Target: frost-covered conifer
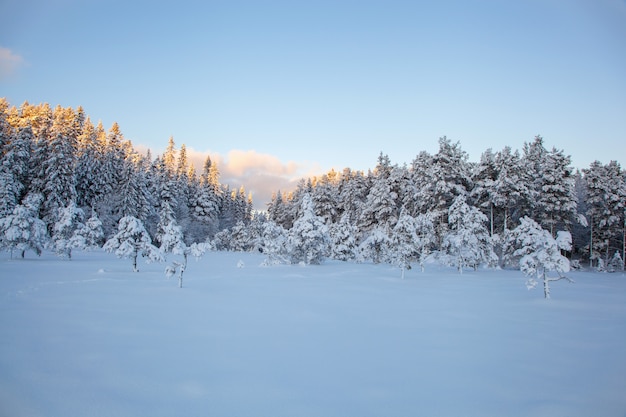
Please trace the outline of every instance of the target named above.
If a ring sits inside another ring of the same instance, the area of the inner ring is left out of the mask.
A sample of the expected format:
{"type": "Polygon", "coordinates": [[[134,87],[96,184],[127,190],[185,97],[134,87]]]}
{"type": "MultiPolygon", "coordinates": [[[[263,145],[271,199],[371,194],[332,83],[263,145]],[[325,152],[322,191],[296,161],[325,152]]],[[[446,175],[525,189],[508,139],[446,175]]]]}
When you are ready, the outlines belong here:
{"type": "Polygon", "coordinates": [[[31,250],[40,255],[47,241],[47,233],[45,223],[36,216],[43,197],[39,194],[31,194],[26,197],[24,203],[15,207],[11,215],[5,217],[0,220],[0,243],[3,248],[10,251],[12,256],[14,250],[20,251],[23,259],[27,250],[31,250]]]}
{"type": "Polygon", "coordinates": [[[120,219],[118,227],[118,232],[105,243],[103,247],[107,252],[114,252],[119,258],[131,258],[133,265],[133,271],[138,273],[137,262],[137,256],[140,254],[145,257],[147,262],[158,261],[162,261],[163,258],[158,248],[152,245],[150,237],[143,224],[140,220],[132,216],[125,216],[120,219]]]}
{"type": "Polygon", "coordinates": [[[104,235],[103,226],[95,210],[92,210],[92,215],[85,223],[76,229],[71,239],[71,243],[72,247],[82,250],[91,250],[100,247],[104,241],[104,235]]]}
{"type": "Polygon", "coordinates": [[[622,258],[625,254],[626,224],[626,175],[618,162],[612,161],[605,165],[595,160],[588,169],[583,170],[586,193],[585,203],[587,208],[586,213],[589,220],[590,232],[589,247],[590,259],[602,259],[604,265],[608,265],[610,254],[617,249],[622,249],[622,258]]]}
{"type": "Polygon", "coordinates": [[[424,272],[424,263],[431,250],[432,246],[436,243],[436,238],[432,216],[428,214],[420,214],[415,217],[416,241],[415,239],[416,257],[420,265],[421,271],[424,272]]]}
{"type": "Polygon", "coordinates": [[[71,250],[78,247],[74,245],[80,245],[81,241],[73,238],[77,230],[83,227],[84,211],[71,202],[67,207],[59,209],[58,219],[53,226],[52,241],[54,250],[58,256],[71,259],[71,250]]]}
{"type": "Polygon", "coordinates": [[[323,219],[315,215],[313,205],[309,194],[304,194],[302,201],[302,215],[295,221],[293,226],[289,233],[287,248],[292,263],[319,264],[323,261],[327,254],[329,243],[328,228],[324,223],[323,219]]]}
{"type": "Polygon", "coordinates": [[[400,268],[402,277],[404,279],[405,270],[411,269],[411,262],[414,258],[417,250],[416,243],[418,240],[415,219],[405,211],[403,209],[397,223],[391,232],[390,246],[390,251],[389,255],[392,263],[400,268]]]}
{"type": "Polygon", "coordinates": [[[480,263],[492,266],[497,263],[497,257],[493,251],[490,237],[486,227],[487,217],[476,208],[468,205],[463,194],[455,199],[449,210],[448,222],[450,230],[444,237],[443,249],[448,257],[451,265],[455,265],[461,274],[464,267],[472,267],[475,271],[480,263]]]}
{"type": "Polygon", "coordinates": [[[230,249],[234,251],[244,252],[249,251],[254,247],[254,236],[250,232],[249,225],[246,225],[243,221],[239,221],[230,229],[230,249]]]}
{"type": "Polygon", "coordinates": [[[267,256],[267,260],[263,263],[270,265],[285,263],[287,258],[286,247],[288,232],[281,226],[271,220],[267,220],[263,225],[260,248],[263,254],[267,256]]]}
{"type": "Polygon", "coordinates": [[[349,217],[349,213],[344,213],[338,223],[331,224],[329,227],[330,245],[330,257],[337,260],[346,261],[355,259],[358,247],[357,240],[358,230],[356,226],[350,223],[349,217]]]}
{"type": "Polygon", "coordinates": [[[570,270],[569,260],[561,254],[561,250],[571,250],[571,233],[563,231],[559,231],[555,240],[550,232],[542,228],[537,222],[526,216],[520,219],[520,225],[511,231],[508,237],[509,258],[519,263],[520,270],[529,277],[527,284],[528,289],[534,288],[537,284],[536,278],[542,279],[544,288],[544,298],[550,298],[550,291],[549,282],[565,279],[571,282],[564,274],[570,270]],[[549,272],[556,272],[558,277],[549,277],[549,272]]]}
{"type": "Polygon", "coordinates": [[[6,146],[6,149],[0,149],[0,217],[10,214],[20,201],[27,189],[28,183],[29,166],[33,136],[31,126],[27,126],[19,130],[19,131],[6,146]]]}
{"type": "Polygon", "coordinates": [[[624,262],[619,252],[620,251],[616,251],[614,255],[609,262],[607,266],[607,271],[610,272],[624,271],[624,262]]]}
{"type": "Polygon", "coordinates": [[[360,260],[370,260],[375,264],[389,261],[389,252],[391,241],[390,243],[389,231],[386,225],[382,227],[377,227],[370,231],[367,236],[358,248],[360,260]]]}

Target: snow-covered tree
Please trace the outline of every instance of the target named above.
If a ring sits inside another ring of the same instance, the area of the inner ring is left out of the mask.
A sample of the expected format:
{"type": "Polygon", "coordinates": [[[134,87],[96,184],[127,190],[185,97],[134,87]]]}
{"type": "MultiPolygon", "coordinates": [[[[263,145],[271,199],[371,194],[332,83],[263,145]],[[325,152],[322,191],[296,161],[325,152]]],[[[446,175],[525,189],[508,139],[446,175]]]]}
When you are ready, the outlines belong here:
{"type": "Polygon", "coordinates": [[[543,228],[531,218],[526,216],[520,219],[520,225],[511,231],[508,237],[509,259],[517,261],[522,272],[529,277],[526,285],[530,289],[537,285],[536,277],[543,281],[544,293],[545,298],[550,299],[550,290],[549,283],[563,279],[573,282],[563,274],[570,270],[569,260],[561,254],[562,250],[571,251],[571,233],[564,231],[557,232],[557,237],[553,238],[551,233],[543,228]],[[550,277],[549,272],[557,272],[557,277],[550,277]]]}
{"type": "Polygon", "coordinates": [[[194,243],[189,246],[185,246],[180,254],[184,256],[182,261],[173,260],[166,268],[164,272],[169,279],[178,273],[178,280],[179,288],[182,288],[183,284],[183,275],[186,270],[188,262],[188,256],[191,255],[198,259],[202,257],[206,251],[211,249],[212,247],[210,243],[203,242],[201,243],[194,243]]]}
{"type": "Polygon", "coordinates": [[[349,213],[344,213],[338,223],[334,223],[329,226],[330,248],[330,257],[337,260],[346,261],[355,259],[358,246],[357,242],[358,230],[356,226],[349,221],[349,213]]]}
{"type": "Polygon", "coordinates": [[[57,217],[58,219],[53,226],[52,239],[52,243],[57,256],[71,258],[72,250],[82,243],[79,239],[74,239],[75,232],[83,227],[84,214],[83,210],[77,207],[74,203],[71,203],[66,207],[59,209],[60,213],[57,217]]]}
{"type": "Polygon", "coordinates": [[[462,195],[467,195],[472,186],[470,166],[468,162],[468,154],[462,150],[459,142],[453,143],[445,136],[439,139],[439,151],[430,159],[426,158],[423,162],[430,162],[430,166],[425,166],[426,171],[423,175],[422,184],[423,188],[419,190],[419,198],[424,201],[420,213],[428,212],[432,213],[439,245],[441,246],[448,229],[448,210],[457,196],[462,195]]]}
{"type": "Polygon", "coordinates": [[[459,272],[462,273],[464,267],[472,267],[475,271],[479,264],[485,264],[492,267],[497,263],[497,257],[493,251],[491,240],[486,227],[487,221],[487,217],[476,208],[467,204],[465,197],[461,195],[455,199],[449,210],[448,222],[450,230],[444,237],[444,241],[443,248],[449,258],[451,264],[457,266],[459,272]]]}
{"type": "Polygon", "coordinates": [[[263,254],[267,256],[267,260],[263,263],[267,265],[271,265],[285,263],[287,260],[287,253],[286,249],[288,233],[283,227],[271,220],[267,220],[263,225],[260,248],[263,254]]]}
{"type": "Polygon", "coordinates": [[[335,222],[339,216],[337,201],[338,201],[337,174],[333,169],[330,172],[321,176],[321,177],[316,183],[311,197],[314,203],[314,207],[316,208],[316,215],[323,218],[328,226],[329,225],[335,222]]]}
{"type": "Polygon", "coordinates": [[[392,230],[390,242],[391,246],[390,253],[390,259],[393,265],[398,266],[401,270],[401,275],[404,280],[405,270],[411,269],[411,262],[415,257],[417,251],[416,242],[418,241],[417,232],[417,226],[414,218],[407,212],[403,210],[400,215],[398,221],[392,230]]]}
{"type": "Polygon", "coordinates": [[[603,259],[604,266],[608,264],[610,255],[614,250],[622,248],[622,258],[624,254],[624,235],[626,223],[626,175],[618,162],[612,161],[605,165],[595,160],[588,169],[583,170],[586,189],[585,205],[590,228],[590,237],[589,242],[590,260],[603,259]]]}
{"type": "Polygon", "coordinates": [[[610,272],[624,271],[624,262],[621,256],[619,251],[616,251],[614,255],[609,262],[607,266],[607,271],[610,272]]]}
{"type": "Polygon", "coordinates": [[[294,223],[292,228],[289,232],[287,248],[292,263],[319,264],[325,259],[328,251],[329,242],[328,229],[323,219],[315,215],[313,204],[309,194],[304,194],[302,202],[302,215],[294,223]]]}
{"type": "Polygon", "coordinates": [[[242,252],[249,251],[254,248],[254,241],[255,237],[251,233],[249,226],[242,221],[238,221],[230,230],[230,249],[234,251],[238,251],[242,252]]]}
{"type": "Polygon", "coordinates": [[[414,219],[415,227],[416,239],[414,243],[416,251],[416,259],[420,265],[421,271],[424,272],[424,263],[431,250],[432,246],[436,243],[436,237],[434,227],[434,223],[431,215],[427,213],[425,214],[418,214],[414,219]]]}
{"type": "Polygon", "coordinates": [[[26,197],[24,203],[15,207],[11,215],[5,217],[0,219],[1,245],[3,248],[10,251],[12,256],[14,250],[20,251],[23,259],[27,250],[31,250],[40,255],[47,241],[47,230],[44,222],[37,217],[38,210],[43,198],[40,194],[31,194],[26,197]]]}
{"type": "Polygon", "coordinates": [[[33,140],[32,128],[29,126],[21,128],[16,136],[0,150],[0,217],[10,214],[17,205],[22,199],[27,190],[28,182],[30,157],[33,140]]]}
{"type": "Polygon", "coordinates": [[[100,247],[104,241],[104,233],[102,223],[99,218],[96,211],[92,209],[92,215],[86,222],[76,229],[71,239],[71,243],[72,247],[82,250],[91,250],[100,247]]]}
{"type": "Polygon", "coordinates": [[[370,260],[376,264],[389,261],[389,251],[391,243],[390,240],[388,227],[385,224],[384,226],[375,228],[368,233],[366,238],[361,242],[358,249],[359,253],[358,258],[361,260],[370,260]]]}
{"type": "Polygon", "coordinates": [[[150,237],[143,224],[140,220],[132,216],[125,216],[120,219],[118,227],[118,232],[105,243],[103,247],[107,252],[114,252],[119,258],[131,258],[134,272],[138,272],[137,263],[137,256],[140,254],[145,257],[147,262],[162,261],[163,258],[158,248],[152,245],[150,237]]]}
{"type": "Polygon", "coordinates": [[[570,165],[570,157],[565,155],[562,150],[553,149],[549,151],[544,148],[542,136],[536,136],[534,141],[524,146],[524,162],[526,166],[526,177],[530,185],[530,201],[532,218],[536,220],[542,227],[547,229],[554,235],[557,228],[565,227],[569,228],[573,221],[579,221],[575,191],[573,171],[570,165]]]}
{"type": "Polygon", "coordinates": [[[71,144],[76,140],[59,133],[50,141],[49,148],[49,153],[47,158],[44,162],[45,178],[43,193],[45,198],[42,206],[43,212],[43,219],[51,230],[57,221],[62,208],[66,207],[76,202],[76,191],[75,187],[76,183],[75,166],[75,147],[71,144]]]}
{"type": "Polygon", "coordinates": [[[184,240],[182,228],[177,224],[175,219],[170,218],[169,222],[164,226],[163,233],[160,237],[161,244],[160,249],[161,253],[165,256],[169,253],[176,255],[180,255],[183,257],[182,261],[174,260],[166,267],[165,273],[168,278],[178,274],[179,289],[183,286],[183,276],[188,264],[188,256],[191,255],[199,259],[210,246],[205,243],[194,243],[190,246],[187,246],[184,240]]]}
{"type": "Polygon", "coordinates": [[[372,186],[369,191],[359,219],[359,229],[363,231],[368,231],[384,225],[389,228],[393,228],[397,221],[399,213],[399,207],[400,197],[394,183],[394,179],[391,175],[394,168],[389,165],[388,157],[385,157],[381,154],[372,186]]]}

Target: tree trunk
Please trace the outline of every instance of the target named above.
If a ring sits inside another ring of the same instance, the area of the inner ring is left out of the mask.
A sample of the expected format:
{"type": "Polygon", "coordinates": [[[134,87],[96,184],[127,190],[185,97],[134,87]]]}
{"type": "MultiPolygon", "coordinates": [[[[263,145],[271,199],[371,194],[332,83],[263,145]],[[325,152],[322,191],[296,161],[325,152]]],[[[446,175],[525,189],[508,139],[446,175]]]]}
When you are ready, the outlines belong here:
{"type": "Polygon", "coordinates": [[[591,217],[590,224],[591,225],[590,230],[590,243],[589,248],[590,246],[589,264],[590,268],[593,268],[593,217],[591,217]]]}
{"type": "Polygon", "coordinates": [[[503,231],[506,236],[506,232],[508,227],[507,223],[508,217],[508,207],[505,207],[504,218],[504,220],[503,231]]]}
{"type": "Polygon", "coordinates": [[[626,212],[625,214],[624,222],[623,235],[623,249],[622,247],[623,252],[622,259],[622,271],[626,270],[625,269],[626,259],[626,212]]]}
{"type": "Polygon", "coordinates": [[[544,294],[544,298],[546,299],[550,299],[550,293],[549,282],[545,269],[543,270],[543,274],[544,294]]]}
{"type": "Polygon", "coordinates": [[[135,250],[133,254],[133,272],[138,272],[137,265],[137,260],[138,252],[135,250]]]}
{"type": "Polygon", "coordinates": [[[492,202],[490,205],[490,236],[493,237],[494,231],[494,206],[492,202]]]}

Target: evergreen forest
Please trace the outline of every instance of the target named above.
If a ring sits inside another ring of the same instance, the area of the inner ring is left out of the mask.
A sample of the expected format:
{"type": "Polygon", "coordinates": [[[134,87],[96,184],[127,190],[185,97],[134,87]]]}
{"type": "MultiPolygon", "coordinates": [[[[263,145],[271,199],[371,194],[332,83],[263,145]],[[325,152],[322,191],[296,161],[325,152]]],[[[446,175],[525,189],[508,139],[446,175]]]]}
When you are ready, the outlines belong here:
{"type": "Polygon", "coordinates": [[[134,236],[133,245],[173,252],[172,247],[202,244],[214,250],[255,251],[266,254],[269,263],[321,263],[324,259],[395,264],[404,270],[431,259],[460,268],[523,266],[529,237],[547,247],[553,241],[558,243],[559,256],[567,257],[572,265],[608,271],[624,270],[626,226],[626,173],[617,161],[595,162],[585,169],[573,169],[569,156],[562,150],[547,147],[542,136],[535,136],[520,149],[485,150],[478,162],[471,162],[459,143],[442,136],[437,153],[418,152],[410,164],[396,165],[381,151],[376,166],[367,172],[345,168],[342,172],[332,171],[318,177],[303,178],[294,190],[276,190],[265,211],[253,211],[252,196],[220,183],[219,168],[208,156],[200,170],[189,163],[184,143],[177,149],[172,137],[163,155],[139,154],[115,122],[108,130],[92,121],[80,106],[76,109],[46,104],[13,106],[0,98],[0,248],[23,255],[28,251],[55,250],[59,256],[71,258],[71,251],[106,246],[125,229],[134,236]]]}

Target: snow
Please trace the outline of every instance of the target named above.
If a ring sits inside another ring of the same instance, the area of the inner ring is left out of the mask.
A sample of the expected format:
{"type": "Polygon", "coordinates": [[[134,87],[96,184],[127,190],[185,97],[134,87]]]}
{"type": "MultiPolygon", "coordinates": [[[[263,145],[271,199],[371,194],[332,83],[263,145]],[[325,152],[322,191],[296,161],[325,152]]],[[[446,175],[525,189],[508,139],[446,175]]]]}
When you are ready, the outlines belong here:
{"type": "Polygon", "coordinates": [[[546,301],[540,291],[527,291],[521,271],[481,269],[460,274],[454,269],[426,263],[424,274],[414,267],[401,279],[399,270],[388,265],[329,261],[314,266],[292,265],[263,266],[264,256],[247,253],[210,252],[188,265],[182,290],[164,275],[164,263],[146,264],[135,274],[126,260],[98,250],[75,253],[71,262],[44,250],[42,257],[10,260],[7,252],[0,253],[0,415],[7,416],[291,416],[623,416],[626,412],[626,278],[623,273],[569,272],[576,283],[553,282],[552,299],[546,301]]]}

